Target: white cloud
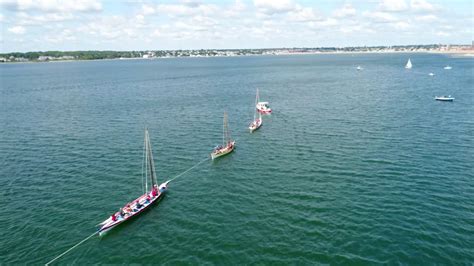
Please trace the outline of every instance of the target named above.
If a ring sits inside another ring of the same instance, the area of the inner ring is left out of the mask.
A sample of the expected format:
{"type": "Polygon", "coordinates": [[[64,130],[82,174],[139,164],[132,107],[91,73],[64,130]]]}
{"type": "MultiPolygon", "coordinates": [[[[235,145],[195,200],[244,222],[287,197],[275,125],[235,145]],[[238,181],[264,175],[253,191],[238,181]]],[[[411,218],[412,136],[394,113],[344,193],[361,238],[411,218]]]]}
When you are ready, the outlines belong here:
{"type": "Polygon", "coordinates": [[[432,12],[437,10],[437,8],[426,0],[411,0],[410,4],[412,9],[416,11],[425,11],[432,12]]]}
{"type": "Polygon", "coordinates": [[[140,14],[139,14],[135,16],[136,20],[142,22],[144,21],[145,17],[144,15],[140,14]]]}
{"type": "Polygon", "coordinates": [[[367,11],[363,13],[363,16],[370,18],[373,22],[382,23],[393,22],[397,20],[397,19],[394,15],[390,13],[377,11],[373,12],[367,12],[367,11]]]}
{"type": "Polygon", "coordinates": [[[397,21],[399,22],[392,23],[391,26],[396,29],[399,30],[406,30],[410,28],[411,28],[411,24],[407,22],[403,21],[397,21]]]}
{"type": "Polygon", "coordinates": [[[9,9],[21,11],[37,10],[44,12],[81,12],[102,11],[102,5],[100,1],[96,0],[65,1],[57,0],[3,0],[1,5],[9,9]]]}
{"type": "Polygon", "coordinates": [[[45,37],[45,40],[51,43],[62,43],[68,41],[75,41],[76,39],[76,38],[72,32],[72,31],[68,29],[63,29],[59,34],[49,35],[45,37]]]}
{"type": "Polygon", "coordinates": [[[50,22],[59,22],[69,20],[71,20],[75,18],[71,13],[46,13],[42,15],[31,15],[25,12],[18,12],[16,18],[17,16],[17,24],[21,25],[36,26],[40,26],[50,22]]]}
{"type": "Polygon", "coordinates": [[[435,33],[437,34],[436,35],[440,37],[448,37],[452,35],[448,32],[443,31],[439,31],[435,33]]]}
{"type": "Polygon", "coordinates": [[[405,0],[382,0],[382,1],[379,5],[380,10],[388,12],[395,12],[406,11],[408,8],[408,6],[405,0]]]}
{"type": "Polygon", "coordinates": [[[23,34],[27,31],[26,30],[23,26],[15,26],[8,28],[8,31],[15,34],[23,34]]]}
{"type": "Polygon", "coordinates": [[[160,30],[159,29],[155,29],[152,33],[151,36],[154,37],[160,37],[162,35],[160,30]]]}
{"type": "Polygon", "coordinates": [[[240,0],[235,0],[234,4],[232,5],[231,9],[238,12],[244,11],[246,9],[246,5],[240,0]]]}
{"type": "Polygon", "coordinates": [[[333,12],[333,15],[338,18],[342,18],[354,16],[356,15],[356,9],[350,4],[345,4],[342,8],[338,9],[333,12]]]}
{"type": "Polygon", "coordinates": [[[376,33],[373,29],[365,27],[365,26],[358,24],[357,25],[353,25],[345,26],[340,28],[339,31],[345,34],[350,34],[355,33],[359,34],[362,33],[371,34],[376,33]]]}
{"type": "Polygon", "coordinates": [[[190,15],[195,12],[193,9],[188,7],[188,6],[176,4],[161,4],[157,6],[156,11],[156,12],[173,15],[183,16],[190,15]]]}
{"type": "Polygon", "coordinates": [[[322,20],[322,18],[316,14],[316,12],[310,7],[302,7],[298,5],[297,5],[295,9],[292,11],[288,13],[288,20],[298,22],[306,22],[313,21],[322,20]]]}
{"type": "Polygon", "coordinates": [[[138,32],[139,24],[135,20],[120,16],[107,16],[109,17],[104,17],[89,22],[79,27],[78,31],[86,35],[90,35],[94,38],[102,38],[108,40],[114,40],[119,39],[124,40],[129,37],[134,37],[139,36],[138,32]]]}
{"type": "Polygon", "coordinates": [[[291,0],[254,0],[254,4],[257,9],[261,12],[270,15],[280,13],[284,13],[289,12],[295,9],[296,8],[296,4],[291,0]]]}
{"type": "Polygon", "coordinates": [[[203,15],[207,15],[214,14],[218,13],[219,9],[216,5],[210,4],[203,4],[195,2],[186,2],[182,4],[160,4],[156,6],[156,13],[169,15],[174,16],[188,16],[200,14],[203,15]]]}
{"type": "Polygon", "coordinates": [[[325,28],[339,26],[340,24],[338,20],[333,18],[329,18],[319,21],[311,22],[307,25],[314,30],[324,30],[325,28]]]}
{"type": "Polygon", "coordinates": [[[225,16],[232,17],[237,17],[241,15],[241,13],[248,7],[240,0],[235,0],[234,4],[223,13],[225,16]]]}
{"type": "Polygon", "coordinates": [[[428,15],[424,15],[416,16],[415,19],[416,21],[423,22],[432,22],[439,21],[439,18],[437,16],[430,14],[428,15]]]}
{"type": "Polygon", "coordinates": [[[156,11],[156,9],[151,5],[142,5],[142,14],[145,15],[150,15],[155,13],[156,11]]]}
{"type": "Polygon", "coordinates": [[[208,0],[127,0],[118,2],[93,0],[61,0],[65,4],[54,7],[51,3],[59,3],[60,0],[16,0],[0,0],[0,20],[7,37],[1,36],[5,50],[26,49],[44,49],[52,46],[58,49],[149,49],[250,47],[316,45],[347,45],[407,42],[436,42],[444,37],[446,41],[457,42],[466,42],[472,35],[472,31],[469,27],[473,21],[470,10],[460,10],[460,6],[441,10],[437,4],[439,0],[373,0],[369,2],[345,0],[329,9],[325,5],[322,11],[317,1],[299,0],[231,0],[226,1],[208,0]],[[91,3],[99,3],[105,12],[79,12],[91,3]],[[25,39],[25,46],[20,46],[16,40],[25,39]],[[81,7],[70,7],[74,2],[81,7]],[[453,28],[444,28],[449,24],[453,28]]]}

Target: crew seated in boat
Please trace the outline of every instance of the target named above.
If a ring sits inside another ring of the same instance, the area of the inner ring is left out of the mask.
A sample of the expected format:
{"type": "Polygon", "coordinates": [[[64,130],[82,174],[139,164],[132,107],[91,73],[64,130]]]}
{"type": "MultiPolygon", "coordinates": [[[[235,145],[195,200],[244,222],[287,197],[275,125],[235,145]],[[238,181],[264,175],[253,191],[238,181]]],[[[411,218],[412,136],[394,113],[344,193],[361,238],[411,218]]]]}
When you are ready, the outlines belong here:
{"type": "Polygon", "coordinates": [[[120,207],[119,214],[122,218],[123,217],[125,216],[125,213],[122,207],[121,209],[120,207]]]}
{"type": "Polygon", "coordinates": [[[136,202],[136,209],[141,209],[143,206],[139,201],[138,199],[136,202]]]}
{"type": "Polygon", "coordinates": [[[151,203],[150,202],[150,197],[148,194],[145,200],[145,204],[151,203]]]}
{"type": "Polygon", "coordinates": [[[126,215],[130,215],[132,211],[131,206],[130,208],[130,204],[127,204],[124,209],[123,212],[124,210],[124,218],[126,215]]]}
{"type": "Polygon", "coordinates": [[[153,198],[156,197],[158,193],[157,194],[158,190],[157,192],[157,188],[155,185],[152,190],[151,194],[153,198]]]}
{"type": "Polygon", "coordinates": [[[111,215],[111,219],[113,222],[117,221],[117,218],[115,214],[113,214],[111,215]]]}

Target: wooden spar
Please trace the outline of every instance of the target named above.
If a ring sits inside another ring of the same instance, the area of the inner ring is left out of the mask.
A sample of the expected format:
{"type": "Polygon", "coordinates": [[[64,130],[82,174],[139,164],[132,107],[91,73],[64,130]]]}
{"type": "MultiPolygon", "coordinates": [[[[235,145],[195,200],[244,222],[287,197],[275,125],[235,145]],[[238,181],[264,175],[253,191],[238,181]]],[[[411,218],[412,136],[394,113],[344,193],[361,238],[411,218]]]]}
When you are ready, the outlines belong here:
{"type": "Polygon", "coordinates": [[[147,180],[145,172],[147,168],[146,167],[146,136],[145,134],[143,150],[142,163],[142,169],[141,173],[142,177],[142,183],[143,193],[146,193],[147,189],[148,191],[147,184],[147,180]]]}
{"type": "Polygon", "coordinates": [[[146,130],[147,153],[147,157],[149,162],[149,169],[147,169],[147,171],[149,170],[150,171],[150,175],[151,183],[152,187],[157,184],[155,167],[152,153],[151,143],[149,137],[148,130],[146,130]]]}
{"type": "Polygon", "coordinates": [[[224,129],[223,143],[224,141],[223,145],[224,147],[227,146],[227,145],[230,140],[230,135],[228,127],[227,114],[228,113],[224,112],[224,127],[223,131],[224,129]]]}

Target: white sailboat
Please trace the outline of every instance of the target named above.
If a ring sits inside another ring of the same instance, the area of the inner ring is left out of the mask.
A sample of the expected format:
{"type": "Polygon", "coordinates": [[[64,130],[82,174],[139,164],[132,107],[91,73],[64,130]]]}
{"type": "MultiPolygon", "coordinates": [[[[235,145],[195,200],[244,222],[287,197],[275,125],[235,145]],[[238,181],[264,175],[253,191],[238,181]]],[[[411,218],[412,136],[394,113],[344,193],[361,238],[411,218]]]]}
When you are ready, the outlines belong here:
{"type": "Polygon", "coordinates": [[[409,58],[407,63],[405,67],[407,69],[411,69],[412,68],[412,64],[410,58],[409,58]]]}
{"type": "Polygon", "coordinates": [[[101,236],[110,230],[130,219],[138,215],[150,207],[155,202],[159,201],[164,195],[167,189],[168,181],[158,185],[156,175],[150,140],[148,131],[146,128],[145,131],[144,150],[143,167],[144,173],[142,173],[142,178],[144,182],[144,194],[132,201],[131,201],[118,211],[113,214],[107,219],[100,223],[98,231],[101,236]],[[150,189],[148,189],[148,183],[150,183],[150,189]]]}
{"type": "Polygon", "coordinates": [[[212,160],[213,160],[219,157],[226,155],[230,153],[234,150],[235,146],[235,141],[231,139],[229,129],[228,130],[227,114],[228,113],[224,112],[224,116],[223,135],[223,144],[214,148],[215,149],[211,152],[211,156],[212,160]]]}
{"type": "MultiPolygon", "coordinates": [[[[263,120],[262,122],[262,117],[260,112],[256,111],[258,110],[256,108],[254,111],[254,117],[252,122],[249,126],[250,133],[251,133],[261,127],[263,120]],[[258,114],[258,119],[257,116],[257,112],[258,114]]],[[[258,102],[259,98],[258,89],[257,89],[255,105],[256,106],[258,102]]]]}

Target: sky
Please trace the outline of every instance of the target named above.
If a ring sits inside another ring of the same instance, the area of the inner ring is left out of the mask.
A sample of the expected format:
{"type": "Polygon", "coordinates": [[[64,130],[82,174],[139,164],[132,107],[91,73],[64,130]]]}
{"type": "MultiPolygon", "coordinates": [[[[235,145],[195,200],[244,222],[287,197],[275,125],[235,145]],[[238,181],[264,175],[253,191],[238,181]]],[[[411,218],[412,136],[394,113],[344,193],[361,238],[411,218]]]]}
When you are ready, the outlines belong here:
{"type": "Polygon", "coordinates": [[[60,50],[64,51],[81,50],[151,50],[206,49],[269,48],[292,47],[329,47],[428,44],[469,44],[473,41],[474,15],[473,0],[275,0],[116,0],[0,0],[0,52],[15,52],[60,50]]]}

